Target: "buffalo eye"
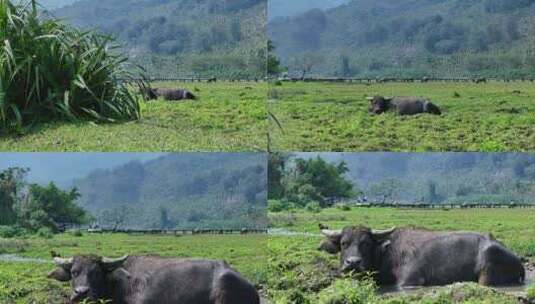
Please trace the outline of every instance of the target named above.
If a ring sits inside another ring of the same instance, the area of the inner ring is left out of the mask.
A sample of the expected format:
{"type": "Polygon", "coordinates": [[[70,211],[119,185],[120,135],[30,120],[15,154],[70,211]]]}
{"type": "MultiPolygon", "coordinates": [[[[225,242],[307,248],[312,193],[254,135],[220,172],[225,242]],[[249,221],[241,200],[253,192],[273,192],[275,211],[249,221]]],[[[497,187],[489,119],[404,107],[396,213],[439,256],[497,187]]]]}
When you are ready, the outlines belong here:
{"type": "Polygon", "coordinates": [[[347,248],[349,246],[349,242],[347,241],[342,241],[341,244],[343,248],[347,248]]]}
{"type": "Polygon", "coordinates": [[[71,275],[74,277],[76,277],[80,275],[80,272],[77,270],[73,270],[72,272],[71,270],[71,275]]]}

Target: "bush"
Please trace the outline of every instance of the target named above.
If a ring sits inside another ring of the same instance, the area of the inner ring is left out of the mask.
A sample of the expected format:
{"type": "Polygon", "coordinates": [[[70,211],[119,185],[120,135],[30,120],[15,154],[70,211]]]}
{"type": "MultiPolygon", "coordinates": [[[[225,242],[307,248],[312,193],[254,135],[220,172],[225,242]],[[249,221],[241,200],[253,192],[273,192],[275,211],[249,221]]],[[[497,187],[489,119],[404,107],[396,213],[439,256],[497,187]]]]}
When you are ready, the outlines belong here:
{"type": "Polygon", "coordinates": [[[40,236],[38,237],[49,239],[53,238],[54,234],[52,230],[49,228],[47,227],[43,227],[37,230],[37,236],[40,236]]]}
{"type": "Polygon", "coordinates": [[[280,212],[286,210],[286,209],[283,203],[279,200],[268,200],[268,211],[271,212],[280,212]]]}
{"type": "Polygon", "coordinates": [[[347,204],[337,204],[335,207],[340,210],[343,211],[349,211],[351,210],[351,206],[347,204]]]}
{"type": "Polygon", "coordinates": [[[82,234],[81,230],[75,230],[73,234],[73,236],[77,237],[81,237],[83,236],[83,232],[82,234]]]}
{"type": "Polygon", "coordinates": [[[322,209],[320,203],[316,201],[314,201],[307,204],[305,209],[310,212],[314,213],[318,213],[321,212],[322,209]]]}
{"type": "Polygon", "coordinates": [[[0,226],[0,238],[11,238],[23,235],[25,233],[24,232],[21,228],[13,226],[0,226]]]}
{"type": "Polygon", "coordinates": [[[0,127],[5,130],[20,130],[36,121],[67,120],[89,120],[101,122],[112,122],[120,120],[134,120],[139,118],[140,114],[139,96],[131,91],[125,81],[134,78],[124,65],[126,58],[121,55],[117,55],[111,38],[90,32],[82,32],[49,18],[41,18],[40,13],[32,5],[14,4],[9,0],[0,0],[0,86],[0,127]]]}

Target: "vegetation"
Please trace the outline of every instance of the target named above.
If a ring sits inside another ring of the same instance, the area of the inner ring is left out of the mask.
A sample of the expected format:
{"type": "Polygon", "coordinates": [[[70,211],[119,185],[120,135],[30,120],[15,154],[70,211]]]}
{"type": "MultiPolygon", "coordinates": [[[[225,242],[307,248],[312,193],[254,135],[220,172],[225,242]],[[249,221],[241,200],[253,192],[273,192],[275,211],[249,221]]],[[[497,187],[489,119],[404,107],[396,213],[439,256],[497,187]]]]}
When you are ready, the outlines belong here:
{"type": "Polygon", "coordinates": [[[291,10],[301,5],[312,10],[301,10],[301,14],[292,17],[272,19],[269,25],[269,37],[277,47],[277,54],[290,69],[290,74],[300,76],[302,69],[294,63],[314,55],[317,59],[310,74],[315,76],[362,77],[495,77],[512,79],[525,78],[534,78],[535,55],[533,54],[531,34],[533,30],[531,17],[535,9],[534,1],[485,0],[479,1],[447,0],[429,1],[356,0],[329,10],[320,10],[324,7],[299,1],[285,2],[272,10],[274,14],[283,9],[291,10]]]}
{"type": "Polygon", "coordinates": [[[95,124],[87,122],[66,123],[56,122],[40,124],[27,131],[24,136],[10,135],[0,136],[0,150],[32,152],[59,151],[84,152],[97,151],[107,152],[114,151],[126,152],[177,151],[265,151],[267,146],[266,83],[234,83],[228,82],[206,83],[195,83],[159,82],[151,85],[155,87],[185,87],[199,96],[200,101],[188,101],[173,103],[161,100],[141,103],[142,118],[138,121],[121,124],[95,124]]]}
{"type": "Polygon", "coordinates": [[[131,1],[102,1],[82,0],[52,12],[56,15],[81,28],[95,28],[120,40],[125,45],[124,50],[132,55],[132,60],[145,68],[148,74],[154,77],[169,77],[188,76],[230,78],[260,78],[265,76],[266,40],[265,29],[267,0],[241,0],[229,1],[209,0],[205,1],[189,0],[170,1],[152,0],[136,1],[134,6],[131,1]]]}
{"type": "Polygon", "coordinates": [[[396,204],[442,204],[468,206],[474,204],[504,204],[513,207],[518,203],[530,204],[535,194],[535,157],[528,154],[503,153],[499,154],[473,153],[433,153],[429,154],[411,153],[357,153],[347,154],[327,153],[283,154],[271,154],[268,166],[269,178],[269,205],[272,212],[298,208],[317,201],[322,203],[319,207],[331,206],[336,203],[342,209],[353,203],[396,204]],[[345,195],[323,194],[323,198],[328,197],[335,198],[330,200],[320,200],[314,195],[303,196],[303,189],[311,189],[321,189],[322,193],[335,190],[345,195]],[[337,172],[337,167],[344,171],[343,176],[328,173],[337,172]],[[304,173],[298,173],[299,166],[308,170],[304,173]],[[347,193],[349,187],[353,190],[347,193]],[[317,168],[322,168],[318,173],[317,168]]]}
{"type": "Polygon", "coordinates": [[[11,0],[0,0],[0,40],[2,44],[0,51],[0,128],[2,133],[15,130],[20,131],[25,127],[37,122],[47,122],[59,120],[109,122],[140,119],[140,97],[132,93],[123,81],[132,78],[132,74],[125,69],[126,58],[113,52],[112,39],[90,32],[83,32],[62,24],[53,19],[41,20],[35,2],[14,5],[11,0]]]}
{"type": "Polygon", "coordinates": [[[101,227],[111,229],[199,229],[203,228],[220,229],[262,228],[266,226],[266,172],[264,155],[251,153],[229,154],[222,153],[208,154],[197,153],[191,154],[180,154],[172,153],[144,163],[134,161],[121,166],[105,170],[97,170],[74,182],[81,195],[78,203],[90,212],[101,227]]]}
{"type": "Polygon", "coordinates": [[[271,227],[299,233],[295,235],[271,235],[268,243],[270,259],[269,263],[268,292],[273,303],[433,303],[518,303],[517,295],[508,295],[502,292],[472,284],[456,284],[440,288],[424,289],[404,295],[398,294],[379,295],[374,283],[366,279],[360,279],[350,276],[340,276],[337,271],[339,257],[316,250],[321,240],[317,224],[322,223],[335,230],[348,225],[362,224],[378,229],[396,226],[401,227],[405,226],[424,227],[434,230],[445,230],[491,232],[495,237],[521,256],[528,257],[532,263],[535,256],[535,239],[534,228],[531,224],[535,219],[535,211],[523,209],[447,210],[418,210],[375,208],[352,208],[349,212],[335,208],[329,208],[317,213],[313,213],[302,210],[286,213],[270,213],[271,227]]]}
{"type": "Polygon", "coordinates": [[[351,182],[346,179],[345,175],[348,171],[347,165],[343,161],[337,164],[330,164],[320,157],[313,158],[309,159],[297,158],[290,163],[285,156],[278,154],[271,154],[269,164],[269,174],[270,185],[274,187],[269,190],[269,198],[276,201],[270,201],[270,209],[273,210],[287,209],[294,205],[302,207],[306,206],[310,209],[315,210],[322,207],[330,206],[334,201],[353,196],[353,186],[351,182]]]}
{"type": "Polygon", "coordinates": [[[3,227],[0,232],[1,237],[15,236],[24,230],[37,233],[46,236],[54,232],[59,232],[61,224],[79,224],[83,223],[87,220],[85,211],[74,203],[80,196],[76,187],[67,192],[60,189],[52,182],[46,187],[36,184],[28,184],[25,179],[26,175],[29,170],[20,168],[13,167],[0,172],[0,209],[2,212],[0,215],[0,227],[3,227]]]}
{"type": "Polygon", "coordinates": [[[506,83],[492,82],[485,84],[457,83],[388,83],[367,85],[318,83],[296,83],[285,83],[281,86],[270,86],[269,109],[278,119],[283,128],[281,130],[275,123],[270,127],[273,151],[454,151],[502,152],[507,151],[533,151],[535,141],[534,132],[535,118],[531,113],[535,112],[534,104],[531,100],[535,94],[531,83],[523,82],[506,83]],[[375,116],[369,114],[367,97],[376,95],[393,96],[425,96],[441,107],[444,115],[438,117],[424,114],[411,117],[401,117],[391,113],[375,116]]]}
{"type": "Polygon", "coordinates": [[[33,303],[37,304],[60,303],[67,303],[72,290],[69,284],[63,284],[47,279],[45,275],[55,268],[51,262],[50,251],[54,251],[66,257],[78,254],[95,254],[113,257],[121,256],[125,254],[136,255],[147,255],[154,254],[162,256],[179,257],[191,257],[217,259],[223,259],[257,286],[265,286],[267,278],[267,266],[265,262],[267,258],[267,237],[262,235],[188,236],[181,237],[157,235],[94,234],[90,235],[85,233],[80,236],[73,233],[65,233],[49,239],[35,238],[28,238],[24,240],[12,240],[0,239],[0,303],[13,303],[20,304],[33,303]],[[16,254],[20,259],[10,259],[1,254],[16,254]]]}

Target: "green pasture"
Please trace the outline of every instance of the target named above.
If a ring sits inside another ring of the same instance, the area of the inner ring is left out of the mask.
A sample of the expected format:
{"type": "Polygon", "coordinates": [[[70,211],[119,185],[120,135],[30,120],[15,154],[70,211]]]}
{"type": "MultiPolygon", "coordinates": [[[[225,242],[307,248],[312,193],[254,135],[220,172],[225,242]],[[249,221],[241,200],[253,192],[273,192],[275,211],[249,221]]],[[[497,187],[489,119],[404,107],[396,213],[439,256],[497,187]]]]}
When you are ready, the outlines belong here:
{"type": "Polygon", "coordinates": [[[23,135],[0,135],[0,151],[43,152],[64,152],[107,152],[118,151],[123,152],[224,151],[265,151],[267,147],[267,125],[266,100],[267,83],[245,82],[189,83],[169,82],[152,83],[152,87],[186,88],[198,96],[200,100],[172,102],[160,100],[141,103],[141,119],[137,121],[118,123],[108,123],[98,124],[90,122],[55,122],[33,125],[26,130],[23,135]]]}
{"type": "Polygon", "coordinates": [[[487,152],[502,151],[535,151],[535,85],[530,82],[490,82],[485,84],[465,83],[386,83],[372,84],[284,82],[280,85],[270,84],[268,108],[276,116],[282,127],[274,122],[270,126],[273,150],[278,151],[481,151],[487,152]],[[434,102],[442,109],[443,115],[437,116],[422,114],[410,117],[404,117],[391,113],[375,116],[368,113],[369,102],[366,97],[375,95],[392,96],[423,96],[434,102]]]}
{"type": "Polygon", "coordinates": [[[153,254],[172,257],[193,257],[225,260],[234,268],[256,285],[264,286],[267,280],[267,237],[263,235],[210,235],[188,236],[142,235],[112,234],[84,234],[78,237],[70,233],[66,233],[50,239],[35,238],[19,239],[0,239],[0,257],[11,254],[21,257],[40,259],[44,262],[19,262],[7,261],[0,259],[0,304],[18,303],[22,304],[33,303],[37,304],[66,303],[70,294],[69,285],[51,281],[46,278],[47,273],[54,269],[51,259],[52,250],[66,257],[78,254],[96,254],[104,256],[117,257],[125,254],[136,255],[149,255],[153,254]]]}
{"type": "MultiPolygon", "coordinates": [[[[322,223],[332,229],[338,229],[350,225],[364,225],[378,229],[395,227],[420,227],[440,231],[451,230],[490,233],[518,254],[535,262],[535,209],[474,209],[452,210],[414,210],[379,208],[354,208],[347,210],[332,208],[316,213],[302,211],[275,213],[270,214],[271,227],[282,229],[283,233],[276,234],[269,237],[268,245],[270,254],[268,286],[270,297],[274,303],[397,303],[510,303],[518,303],[517,295],[506,294],[495,289],[482,287],[472,283],[466,283],[430,289],[405,295],[381,296],[377,291],[377,286],[371,281],[342,276],[337,272],[339,257],[316,250],[322,239],[319,233],[318,223],[322,223]]],[[[519,295],[525,297],[524,292],[519,295]]]]}

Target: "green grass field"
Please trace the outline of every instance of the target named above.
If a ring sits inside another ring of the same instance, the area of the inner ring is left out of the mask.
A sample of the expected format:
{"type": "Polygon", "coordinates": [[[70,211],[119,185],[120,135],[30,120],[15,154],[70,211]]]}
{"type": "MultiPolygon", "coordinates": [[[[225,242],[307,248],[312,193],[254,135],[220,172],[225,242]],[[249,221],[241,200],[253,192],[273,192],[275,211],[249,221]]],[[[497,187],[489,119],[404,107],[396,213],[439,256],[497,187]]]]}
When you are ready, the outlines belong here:
{"type": "Polygon", "coordinates": [[[187,88],[199,97],[199,101],[168,102],[161,100],[149,102],[142,104],[142,116],[141,121],[112,124],[106,124],[58,122],[33,126],[24,136],[3,135],[0,139],[0,151],[46,152],[51,151],[92,152],[97,151],[102,152],[119,151],[124,152],[221,151],[265,151],[267,147],[267,122],[266,105],[267,83],[233,83],[229,82],[207,83],[187,83],[165,82],[152,84],[153,87],[170,87],[187,88]]]}
{"type": "Polygon", "coordinates": [[[290,83],[285,82],[280,86],[270,85],[268,107],[282,125],[282,130],[275,122],[270,125],[273,151],[486,151],[535,151],[535,86],[529,82],[500,83],[492,82],[485,84],[461,83],[412,83],[358,84],[306,83],[302,82],[290,83]],[[365,97],[374,95],[393,96],[422,96],[428,98],[441,107],[443,115],[439,117],[427,114],[423,114],[411,117],[402,117],[392,113],[375,116],[368,114],[368,102],[365,97]]]}
{"type": "Polygon", "coordinates": [[[46,274],[55,268],[51,262],[50,250],[54,250],[64,256],[71,256],[77,254],[95,254],[114,257],[121,256],[125,254],[138,255],[156,254],[161,256],[182,257],[195,257],[225,260],[254,284],[265,286],[267,279],[267,237],[263,235],[235,235],[213,236],[209,235],[176,237],[172,236],[109,234],[96,235],[92,234],[83,234],[80,238],[66,232],[51,239],[30,238],[21,240],[9,239],[0,239],[0,254],[14,254],[22,257],[44,259],[47,263],[31,262],[12,262],[0,261],[0,303],[5,304],[18,303],[22,304],[33,303],[38,304],[65,303],[71,292],[68,285],[46,279],[46,274]]]}
{"type": "Polygon", "coordinates": [[[337,256],[327,254],[316,250],[322,239],[319,235],[318,223],[326,224],[333,230],[349,225],[365,225],[376,229],[407,226],[422,227],[435,230],[475,231],[485,233],[489,232],[519,255],[535,261],[535,209],[478,209],[456,210],[415,210],[372,208],[354,208],[346,212],[335,208],[322,210],[319,214],[302,211],[288,213],[270,213],[270,219],[272,228],[282,228],[290,232],[307,233],[312,235],[273,235],[269,237],[268,245],[270,252],[269,292],[273,303],[398,303],[518,303],[517,296],[472,284],[460,284],[418,292],[403,296],[379,296],[373,283],[338,276],[337,270],[339,261],[337,256]],[[332,299],[337,297],[346,299],[350,297],[357,299],[353,302],[348,300],[339,302],[332,299]],[[357,289],[361,292],[355,295],[353,289],[357,289]]]}

